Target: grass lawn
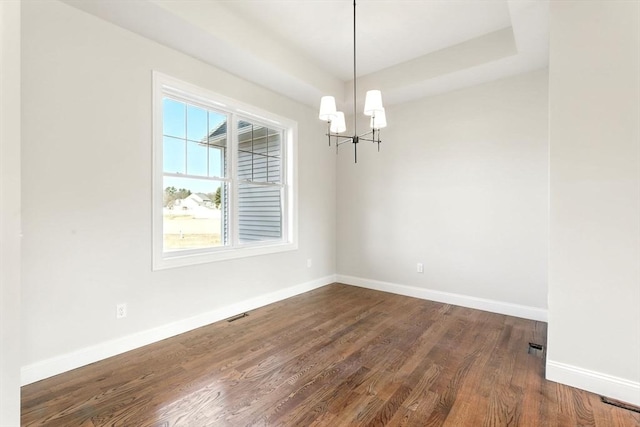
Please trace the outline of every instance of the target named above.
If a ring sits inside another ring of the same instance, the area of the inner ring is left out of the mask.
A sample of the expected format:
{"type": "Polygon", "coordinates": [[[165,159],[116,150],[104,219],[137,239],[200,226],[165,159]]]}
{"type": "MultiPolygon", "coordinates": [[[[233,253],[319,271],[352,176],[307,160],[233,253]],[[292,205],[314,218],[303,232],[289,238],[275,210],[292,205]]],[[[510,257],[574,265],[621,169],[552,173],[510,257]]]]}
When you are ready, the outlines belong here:
{"type": "Polygon", "coordinates": [[[219,218],[195,218],[192,216],[165,215],[163,219],[164,243],[165,250],[178,249],[194,249],[206,247],[219,246],[221,243],[221,222],[219,218]]]}

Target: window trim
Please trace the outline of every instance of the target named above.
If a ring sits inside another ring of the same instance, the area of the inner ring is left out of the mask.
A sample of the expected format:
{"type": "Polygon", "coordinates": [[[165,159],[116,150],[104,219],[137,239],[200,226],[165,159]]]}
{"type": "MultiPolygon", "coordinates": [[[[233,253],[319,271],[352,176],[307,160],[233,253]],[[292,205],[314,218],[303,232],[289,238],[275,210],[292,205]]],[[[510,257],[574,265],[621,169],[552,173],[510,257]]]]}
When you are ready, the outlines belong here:
{"type": "Polygon", "coordinates": [[[297,122],[169,76],[154,70],[152,74],[152,151],[153,155],[152,168],[152,270],[157,270],[289,251],[298,249],[297,138],[297,122]],[[229,246],[201,249],[186,250],[172,253],[164,252],[163,233],[163,152],[163,98],[167,93],[190,100],[208,108],[227,113],[230,124],[238,120],[245,120],[267,126],[275,126],[283,131],[282,207],[282,239],[275,241],[265,241],[242,243],[238,242],[238,189],[240,181],[237,177],[237,153],[236,130],[234,125],[227,126],[229,144],[227,149],[228,175],[225,180],[230,183],[231,201],[229,208],[229,217],[231,232],[229,246]]]}

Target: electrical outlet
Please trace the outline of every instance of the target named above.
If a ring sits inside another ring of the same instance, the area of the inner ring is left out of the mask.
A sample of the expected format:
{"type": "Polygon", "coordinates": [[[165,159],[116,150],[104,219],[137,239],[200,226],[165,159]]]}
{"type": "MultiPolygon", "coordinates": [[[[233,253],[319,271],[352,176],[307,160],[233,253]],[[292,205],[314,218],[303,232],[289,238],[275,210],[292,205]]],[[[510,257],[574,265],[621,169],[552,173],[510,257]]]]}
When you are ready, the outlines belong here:
{"type": "Polygon", "coordinates": [[[417,272],[420,273],[424,273],[424,267],[423,263],[417,263],[417,272]]]}
{"type": "Polygon", "coordinates": [[[310,258],[308,259],[307,260],[307,266],[308,268],[312,267],[312,259],[310,258]]]}
{"type": "Polygon", "coordinates": [[[121,303],[123,304],[117,304],[116,309],[116,317],[117,319],[124,318],[127,316],[127,307],[126,303],[121,303]]]}

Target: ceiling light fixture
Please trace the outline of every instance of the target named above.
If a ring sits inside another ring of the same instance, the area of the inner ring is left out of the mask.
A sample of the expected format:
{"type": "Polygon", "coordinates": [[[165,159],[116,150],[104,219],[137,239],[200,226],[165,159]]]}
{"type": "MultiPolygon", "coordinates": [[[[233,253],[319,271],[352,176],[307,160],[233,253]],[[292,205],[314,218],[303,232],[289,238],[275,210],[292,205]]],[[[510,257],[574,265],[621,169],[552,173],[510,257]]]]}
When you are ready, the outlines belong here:
{"type": "Polygon", "coordinates": [[[356,1],[354,0],[353,5],[353,115],[354,129],[353,136],[349,137],[341,135],[346,129],[345,117],[343,112],[337,110],[334,96],[322,96],[320,106],[319,119],[327,122],[328,130],[327,134],[330,147],[332,137],[335,138],[336,152],[340,145],[350,142],[354,144],[354,153],[355,163],[357,163],[357,144],[361,141],[370,141],[378,144],[378,152],[380,148],[380,129],[384,128],[387,124],[380,90],[370,90],[366,93],[364,109],[364,114],[371,117],[370,122],[370,126],[371,130],[358,136],[356,121],[356,90],[357,86],[356,75],[356,1]]]}

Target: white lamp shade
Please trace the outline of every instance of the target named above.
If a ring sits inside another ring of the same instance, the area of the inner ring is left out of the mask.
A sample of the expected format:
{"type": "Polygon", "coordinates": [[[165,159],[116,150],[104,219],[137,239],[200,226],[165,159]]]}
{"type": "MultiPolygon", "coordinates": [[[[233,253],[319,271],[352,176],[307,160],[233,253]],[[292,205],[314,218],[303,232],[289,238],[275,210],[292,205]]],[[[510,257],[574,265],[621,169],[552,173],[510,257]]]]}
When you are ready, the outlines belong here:
{"type": "Polygon", "coordinates": [[[373,129],[381,129],[386,127],[387,125],[386,117],[384,109],[377,111],[375,111],[374,115],[371,116],[370,127],[373,129]]]}
{"type": "Polygon", "coordinates": [[[379,90],[371,90],[366,93],[364,112],[365,115],[370,116],[374,114],[374,112],[382,111],[384,110],[382,102],[381,91],[379,90]]]}
{"type": "Polygon", "coordinates": [[[323,96],[321,99],[319,115],[319,119],[326,121],[331,121],[337,115],[335,99],[333,96],[323,96]]]}
{"type": "Polygon", "coordinates": [[[346,131],[346,125],[344,113],[340,111],[338,111],[335,116],[333,120],[331,121],[330,132],[335,133],[341,133],[346,131]]]}

